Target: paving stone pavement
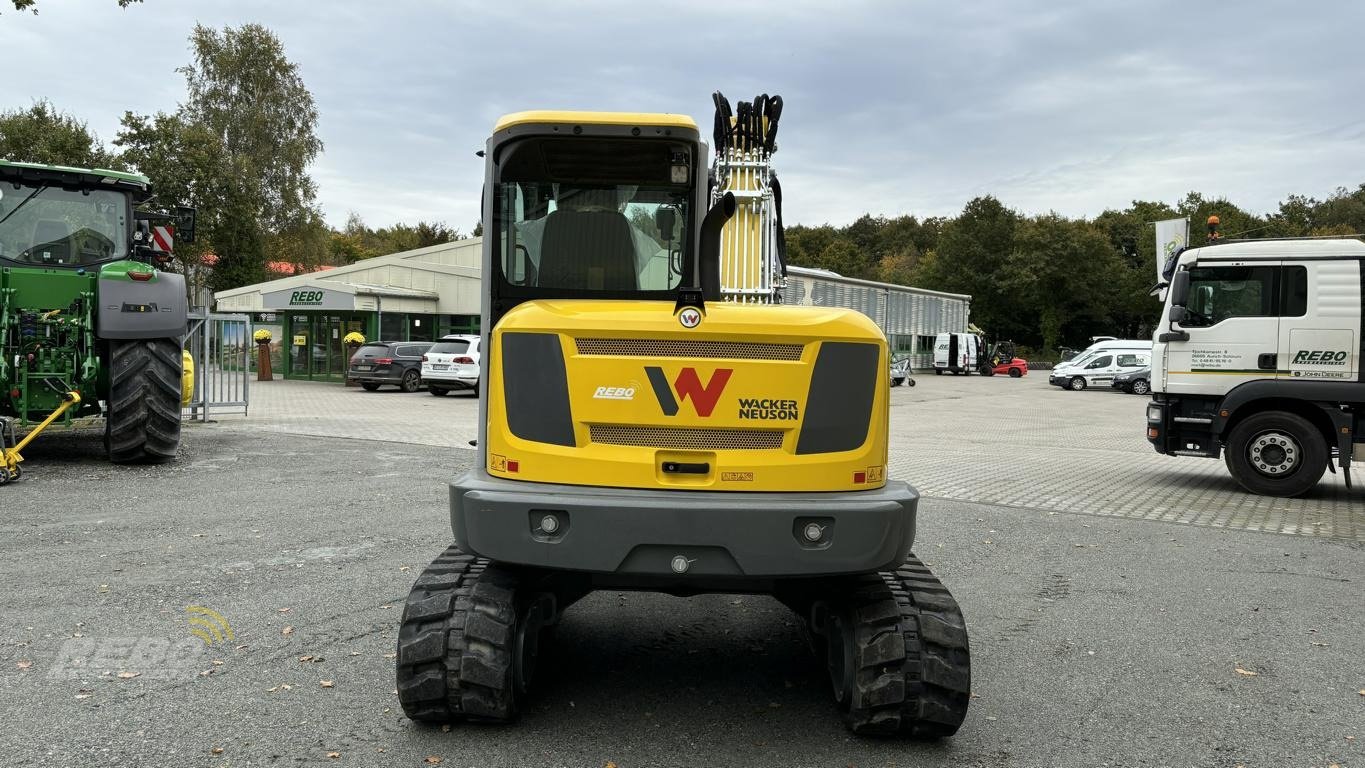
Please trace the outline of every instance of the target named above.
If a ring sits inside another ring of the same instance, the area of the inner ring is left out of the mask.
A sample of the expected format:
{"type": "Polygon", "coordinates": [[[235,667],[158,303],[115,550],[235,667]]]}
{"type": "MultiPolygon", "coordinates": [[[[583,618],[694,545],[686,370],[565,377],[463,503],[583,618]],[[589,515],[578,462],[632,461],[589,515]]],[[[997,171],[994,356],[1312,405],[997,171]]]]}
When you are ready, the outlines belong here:
{"type": "MultiPolygon", "coordinates": [[[[1222,461],[1159,456],[1145,442],[1144,398],[1106,390],[1073,392],[1050,387],[1042,371],[1023,378],[916,375],[917,386],[891,389],[890,475],[911,481],[924,496],[1057,512],[1155,520],[1193,525],[1331,538],[1365,542],[1365,489],[1347,490],[1341,476],[1328,474],[1314,491],[1302,498],[1284,499],[1246,494],[1233,482],[1222,461]]],[[[424,392],[405,394],[392,389],[369,392],[333,384],[279,380],[252,385],[250,416],[219,416],[218,428],[423,444],[466,450],[476,435],[477,401],[471,394],[454,394],[439,398],[424,392]]]]}

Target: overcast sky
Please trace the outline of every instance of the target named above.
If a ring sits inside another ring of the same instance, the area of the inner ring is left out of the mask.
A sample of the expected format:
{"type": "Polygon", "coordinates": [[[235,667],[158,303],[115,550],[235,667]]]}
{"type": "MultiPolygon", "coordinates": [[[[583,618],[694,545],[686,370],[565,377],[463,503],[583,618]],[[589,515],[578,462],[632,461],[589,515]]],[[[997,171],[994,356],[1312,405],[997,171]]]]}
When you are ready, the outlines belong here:
{"type": "Polygon", "coordinates": [[[325,149],[313,169],[325,218],[338,227],[353,210],[373,226],[438,219],[467,232],[478,218],[482,165],[475,156],[499,114],[525,109],[558,108],[683,112],[710,126],[712,90],[720,89],[734,101],[765,92],[785,97],[778,155],[787,222],[846,224],[863,213],[955,215],[969,198],[989,192],[1020,211],[1086,216],[1142,198],[1174,202],[1193,189],[1265,213],[1291,192],[1318,197],[1365,182],[1365,65],[1360,54],[1365,2],[1120,3],[1074,2],[708,2],[428,2],[329,0],[322,2],[149,0],[121,11],[113,0],[38,0],[38,16],[2,11],[0,109],[24,108],[42,97],[83,119],[106,141],[113,139],[122,111],[172,110],[185,91],[175,68],[189,62],[187,37],[195,21],[216,27],[258,21],[276,32],[316,99],[325,149]]]}

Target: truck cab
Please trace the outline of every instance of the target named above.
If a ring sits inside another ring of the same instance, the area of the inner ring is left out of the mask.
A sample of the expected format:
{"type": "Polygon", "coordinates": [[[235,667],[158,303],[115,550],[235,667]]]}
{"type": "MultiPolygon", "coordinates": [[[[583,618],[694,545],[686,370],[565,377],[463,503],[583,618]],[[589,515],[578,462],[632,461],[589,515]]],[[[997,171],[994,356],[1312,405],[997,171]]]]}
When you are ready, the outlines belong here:
{"type": "Polygon", "coordinates": [[[1161,319],[1153,337],[1151,385],[1154,399],[1147,409],[1148,441],[1163,455],[1224,458],[1233,477],[1249,492],[1293,497],[1312,490],[1327,469],[1343,468],[1348,482],[1351,460],[1365,458],[1359,431],[1365,427],[1365,374],[1362,370],[1362,312],[1365,307],[1365,243],[1352,238],[1263,240],[1223,243],[1184,251],[1173,266],[1161,319]]]}

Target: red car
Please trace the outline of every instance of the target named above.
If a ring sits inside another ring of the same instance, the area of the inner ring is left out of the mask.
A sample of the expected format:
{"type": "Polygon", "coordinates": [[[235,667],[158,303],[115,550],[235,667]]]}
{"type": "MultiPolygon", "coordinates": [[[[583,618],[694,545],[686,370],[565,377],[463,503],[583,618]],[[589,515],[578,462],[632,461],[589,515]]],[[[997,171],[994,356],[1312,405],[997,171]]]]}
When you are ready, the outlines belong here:
{"type": "Polygon", "coordinates": [[[1015,357],[1000,362],[993,368],[993,375],[1007,375],[1013,378],[1018,378],[1028,374],[1028,362],[1022,358],[1015,357]]]}

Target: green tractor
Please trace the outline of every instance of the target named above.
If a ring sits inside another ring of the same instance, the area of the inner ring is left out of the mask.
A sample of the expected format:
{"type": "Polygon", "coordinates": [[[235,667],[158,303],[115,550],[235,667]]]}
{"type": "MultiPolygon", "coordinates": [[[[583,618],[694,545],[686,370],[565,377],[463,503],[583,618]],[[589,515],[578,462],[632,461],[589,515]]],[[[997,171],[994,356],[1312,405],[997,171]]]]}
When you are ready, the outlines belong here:
{"type": "MultiPolygon", "coordinates": [[[[175,458],[179,442],[182,383],[182,341],[189,309],[183,276],[167,271],[170,250],[161,248],[168,230],[154,231],[154,225],[171,217],[136,210],[152,198],[148,178],[134,174],[0,161],[0,419],[11,442],[17,427],[41,426],[60,409],[60,421],[69,426],[76,417],[105,415],[105,443],[109,459],[117,463],[160,462],[175,458]]],[[[8,450],[0,467],[4,483],[17,474],[17,450],[8,450]]],[[[182,239],[193,231],[193,210],[182,208],[182,239]]],[[[0,449],[13,449],[2,438],[0,449]]]]}

